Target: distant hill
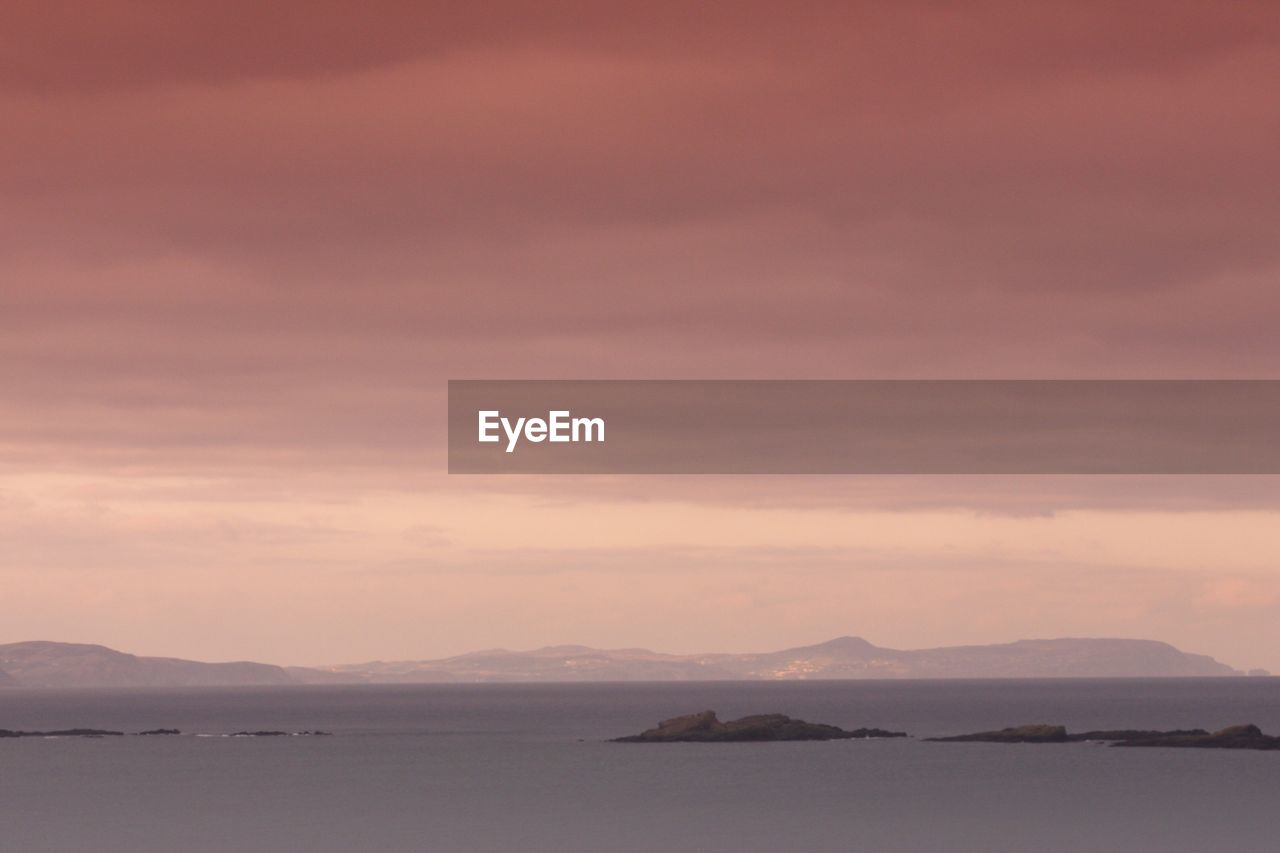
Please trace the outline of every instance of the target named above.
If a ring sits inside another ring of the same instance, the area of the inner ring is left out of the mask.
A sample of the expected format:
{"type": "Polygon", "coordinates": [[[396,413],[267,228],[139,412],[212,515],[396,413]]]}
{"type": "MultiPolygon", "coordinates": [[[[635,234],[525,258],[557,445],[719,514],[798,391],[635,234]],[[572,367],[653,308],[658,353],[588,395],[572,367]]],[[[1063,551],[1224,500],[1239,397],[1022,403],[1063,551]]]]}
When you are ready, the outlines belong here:
{"type": "Polygon", "coordinates": [[[302,680],[320,679],[385,683],[419,682],[530,681],[675,681],[739,679],[745,677],[733,670],[705,662],[698,656],[684,656],[658,653],[642,649],[599,650],[584,646],[565,645],[520,652],[499,649],[474,652],[438,660],[363,663],[312,669],[291,669],[291,673],[302,680]]]}
{"type": "Polygon", "coordinates": [[[10,686],[41,687],[116,687],[254,685],[287,684],[295,681],[282,668],[272,665],[246,662],[224,663],[205,663],[168,658],[134,656],[96,645],[72,644],[43,641],[33,641],[0,645],[0,669],[9,675],[10,686]]]}
{"type": "Polygon", "coordinates": [[[884,649],[858,637],[843,637],[821,644],[765,653],[674,655],[639,649],[601,650],[572,644],[528,651],[486,650],[435,660],[361,663],[314,668],[277,666],[252,662],[210,663],[126,654],[101,646],[40,641],[0,645],[0,687],[149,687],[369,683],[542,682],[964,678],[1137,677],[1231,676],[1244,674],[1207,656],[1184,653],[1164,642],[1118,639],[1075,639],[1025,640],[1005,644],[910,650],[884,649]]]}
{"type": "Polygon", "coordinates": [[[1164,642],[1120,639],[1076,639],[1024,640],[1006,644],[946,647],[920,650],[897,650],[877,647],[859,638],[846,637],[818,645],[760,655],[736,655],[718,664],[755,678],[1025,678],[1056,677],[1161,677],[1238,675],[1243,674],[1206,656],[1185,653],[1164,642]]]}
{"type": "Polygon", "coordinates": [[[436,660],[369,663],[328,667],[319,670],[291,669],[291,674],[303,681],[355,680],[382,683],[421,682],[755,680],[922,678],[1146,677],[1227,676],[1244,674],[1207,656],[1187,654],[1163,642],[1119,639],[1074,639],[1026,640],[1000,645],[946,647],[920,650],[898,650],[878,647],[861,638],[843,637],[821,644],[766,653],[736,654],[669,655],[641,649],[600,650],[582,646],[557,646],[522,652],[490,650],[436,660]]]}

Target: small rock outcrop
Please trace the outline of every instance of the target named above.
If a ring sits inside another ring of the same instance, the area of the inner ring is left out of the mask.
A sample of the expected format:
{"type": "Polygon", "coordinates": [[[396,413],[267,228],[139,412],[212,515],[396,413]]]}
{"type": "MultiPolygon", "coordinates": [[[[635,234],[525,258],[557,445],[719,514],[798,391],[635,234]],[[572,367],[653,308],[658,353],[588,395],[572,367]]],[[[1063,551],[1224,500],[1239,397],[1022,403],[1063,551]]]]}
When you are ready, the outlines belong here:
{"type": "Polygon", "coordinates": [[[1266,735],[1256,725],[1247,724],[1229,727],[1213,733],[1186,733],[1180,732],[1158,733],[1155,737],[1127,740],[1113,744],[1113,746],[1138,747],[1164,747],[1275,750],[1280,750],[1280,737],[1266,735]]]}
{"type": "Polygon", "coordinates": [[[781,714],[756,715],[725,722],[720,721],[714,711],[705,711],[662,721],[654,728],[637,735],[616,738],[614,742],[643,743],[686,742],[753,742],[776,741],[812,741],[865,738],[906,737],[906,733],[864,728],[853,730],[845,730],[830,725],[810,723],[781,714]]]}
{"type": "Polygon", "coordinates": [[[1064,725],[1032,724],[992,731],[945,737],[928,738],[927,740],[937,742],[980,742],[1003,743],[1063,743],[1068,741],[1068,734],[1064,725]]]}
{"type": "Polygon", "coordinates": [[[1189,729],[1185,730],[1159,731],[1155,730],[1101,730],[1068,734],[1068,740],[1072,742],[1110,742],[1114,743],[1147,740],[1155,738],[1182,736],[1201,736],[1209,734],[1205,729],[1189,729]]]}
{"type": "Polygon", "coordinates": [[[1164,747],[1280,750],[1280,737],[1267,735],[1254,725],[1238,725],[1212,733],[1202,729],[1161,731],[1153,730],[1102,730],[1071,734],[1062,726],[1036,724],[957,736],[929,738],[925,740],[940,742],[1043,743],[1070,743],[1092,741],[1109,742],[1111,746],[1128,747],[1164,747]]]}

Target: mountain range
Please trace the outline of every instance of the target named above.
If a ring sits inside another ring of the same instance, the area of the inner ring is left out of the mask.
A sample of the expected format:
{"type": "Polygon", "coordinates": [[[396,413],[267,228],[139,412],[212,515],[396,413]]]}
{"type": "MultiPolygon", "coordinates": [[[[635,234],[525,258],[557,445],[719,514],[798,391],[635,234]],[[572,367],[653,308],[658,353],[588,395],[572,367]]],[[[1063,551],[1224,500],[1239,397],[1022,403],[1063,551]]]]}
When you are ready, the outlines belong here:
{"type": "Polygon", "coordinates": [[[103,646],[42,641],[31,641],[0,645],[0,687],[145,687],[263,685],[297,683],[282,667],[251,662],[205,663],[165,657],[142,657],[116,651],[103,646]]]}
{"type": "Polygon", "coordinates": [[[351,664],[320,667],[286,667],[250,662],[206,663],[173,658],[136,656],[96,645],[36,641],[0,645],[0,687],[147,687],[500,682],[545,682],[959,678],[1158,677],[1227,676],[1246,674],[1204,655],[1185,653],[1166,643],[1148,640],[1072,638],[1018,641],[1013,643],[910,650],[884,649],[858,637],[842,637],[824,643],[767,653],[675,655],[639,649],[602,650],[578,645],[552,646],[530,651],[485,650],[441,659],[351,664]]]}

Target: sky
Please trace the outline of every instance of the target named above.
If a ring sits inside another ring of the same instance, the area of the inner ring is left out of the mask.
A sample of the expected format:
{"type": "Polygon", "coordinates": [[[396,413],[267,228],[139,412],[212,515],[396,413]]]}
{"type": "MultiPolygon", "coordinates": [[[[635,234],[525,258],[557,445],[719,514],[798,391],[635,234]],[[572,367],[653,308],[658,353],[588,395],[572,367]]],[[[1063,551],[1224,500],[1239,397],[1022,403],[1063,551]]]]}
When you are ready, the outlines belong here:
{"type": "Polygon", "coordinates": [[[903,648],[1052,636],[1158,638],[1241,667],[1280,667],[1280,477],[451,477],[445,473],[445,380],[464,378],[1280,378],[1280,145],[1280,8],[1269,2],[682,3],[104,2],[7,4],[0,32],[0,637],[96,642],[138,653],[305,664],[435,657],[481,648],[575,643],[679,652],[768,650],[851,634],[903,648]]]}

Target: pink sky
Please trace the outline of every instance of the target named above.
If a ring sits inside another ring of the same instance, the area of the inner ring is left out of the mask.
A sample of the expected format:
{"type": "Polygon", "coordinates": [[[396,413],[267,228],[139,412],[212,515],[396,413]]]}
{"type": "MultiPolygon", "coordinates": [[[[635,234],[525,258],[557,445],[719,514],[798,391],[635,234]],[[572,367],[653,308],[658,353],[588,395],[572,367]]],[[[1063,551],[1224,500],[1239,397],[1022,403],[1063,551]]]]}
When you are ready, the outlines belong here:
{"type": "Polygon", "coordinates": [[[713,377],[1155,377],[1276,378],[1280,200],[1280,10],[1272,3],[1023,4],[844,3],[446,4],[48,3],[8,11],[0,40],[0,482],[0,639],[93,640],[139,652],[306,663],[431,656],[488,646],[577,642],[677,650],[777,648],[850,632],[899,647],[1057,635],[1146,636],[1244,665],[1280,668],[1280,489],[1272,478],[458,480],[442,473],[446,378],[713,377]]]}

